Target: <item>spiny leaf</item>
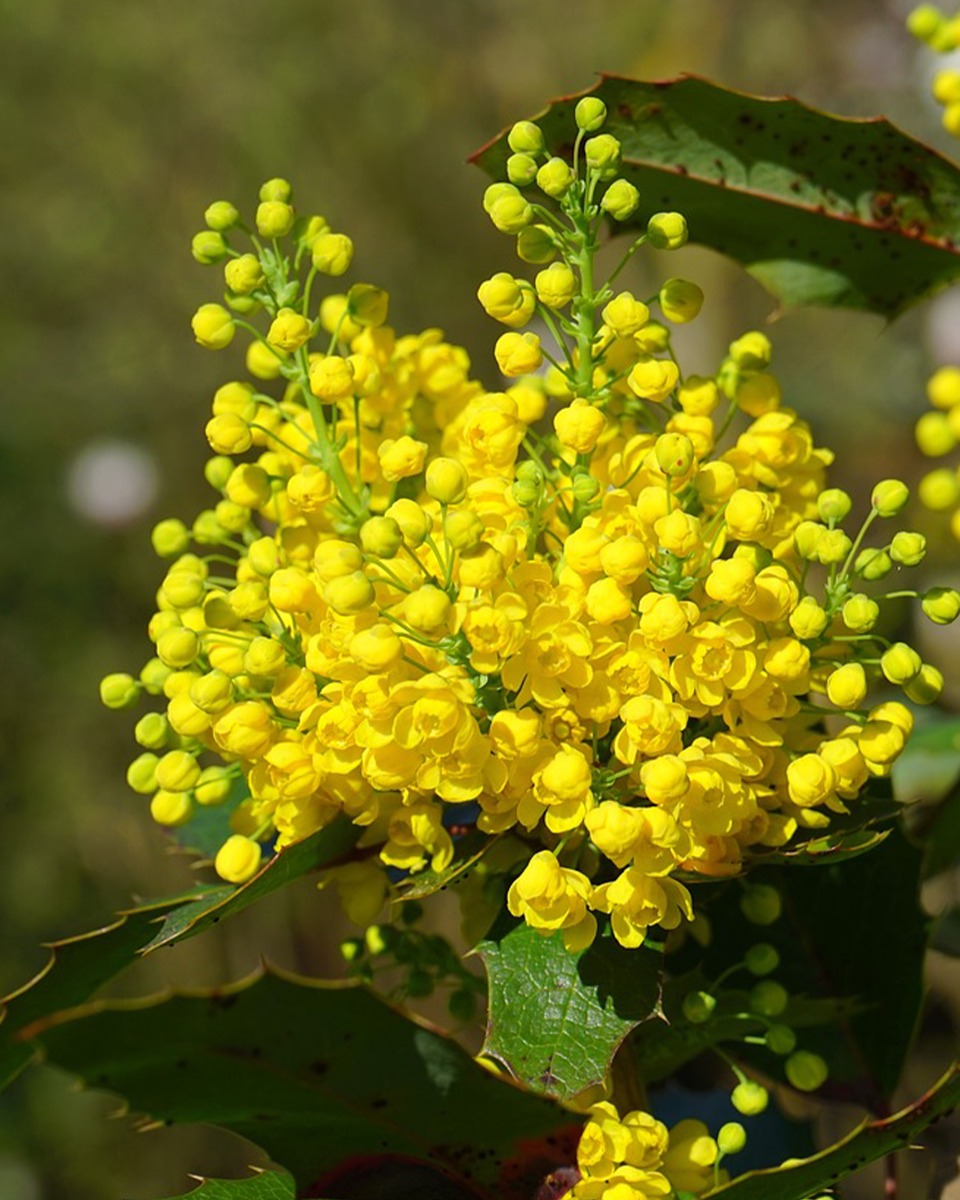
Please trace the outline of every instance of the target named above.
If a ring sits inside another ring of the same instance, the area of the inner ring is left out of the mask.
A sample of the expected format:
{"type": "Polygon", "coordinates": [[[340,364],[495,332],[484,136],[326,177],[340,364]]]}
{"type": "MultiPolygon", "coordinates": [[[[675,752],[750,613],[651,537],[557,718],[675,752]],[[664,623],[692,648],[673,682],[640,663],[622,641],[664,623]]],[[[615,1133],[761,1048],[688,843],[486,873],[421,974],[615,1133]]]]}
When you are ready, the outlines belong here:
{"type": "MultiPolygon", "coordinates": [[[[589,93],[605,101],[609,114],[604,130],[622,141],[622,174],[639,188],[642,204],[628,224],[641,230],[654,211],[679,210],[688,218],[691,239],[737,260],[785,306],[811,304],[866,309],[891,316],[960,275],[960,168],[882,119],[846,119],[817,111],[792,98],[765,98],[735,92],[692,76],[652,83],[605,74],[589,93]]],[[[579,96],[556,99],[538,119],[550,151],[570,158],[575,130],[573,111],[579,96]]],[[[509,150],[504,133],[473,157],[488,174],[503,180],[509,150]]]]}
{"type": "MultiPolygon", "coordinates": [[[[529,1197],[537,1187],[515,1164],[526,1143],[544,1144],[558,1163],[571,1152],[562,1135],[581,1121],[548,1101],[517,1089],[482,1068],[455,1042],[422,1023],[411,1020],[360,985],[317,982],[265,973],[232,987],[201,995],[176,995],[135,1003],[98,1003],[41,1023],[29,1031],[41,1044],[50,1061],[81,1076],[89,1084],[121,1093],[132,1107],[159,1121],[210,1121],[256,1142],[295,1176],[299,1189],[318,1196],[339,1194],[329,1178],[344,1167],[399,1155],[432,1165],[445,1176],[497,1189],[497,1196],[529,1197]]],[[[542,1177],[550,1167],[537,1162],[542,1177]]]]}
{"type": "Polygon", "coordinates": [[[110,925],[87,933],[47,944],[50,953],[48,961],[38,974],[14,992],[0,1000],[0,1088],[7,1086],[35,1056],[33,1048],[15,1037],[25,1026],[58,1010],[77,1006],[91,998],[99,988],[133,962],[137,953],[153,936],[157,922],[171,909],[197,895],[193,892],[186,895],[152,902],[130,913],[122,914],[110,925]]]}
{"type": "Polygon", "coordinates": [[[344,817],[339,817],[328,826],[300,842],[287,847],[274,857],[248,882],[239,886],[226,885],[172,911],[157,934],[143,949],[144,954],[202,932],[304,874],[334,862],[350,851],[361,831],[344,817]]]}
{"type": "Polygon", "coordinates": [[[909,1146],[922,1131],[936,1120],[952,1111],[960,1102],[960,1064],[955,1064],[920,1100],[887,1119],[864,1123],[841,1141],[822,1152],[793,1166],[753,1172],[707,1194],[720,1200],[805,1200],[821,1190],[835,1185],[871,1162],[909,1146]]]}
{"type": "Polygon", "coordinates": [[[203,1179],[199,1181],[199,1186],[187,1194],[168,1200],[295,1200],[294,1180],[287,1172],[265,1171],[243,1179],[233,1180],[203,1179]]]}
{"type": "Polygon", "coordinates": [[[573,954],[566,950],[560,933],[545,937],[527,925],[504,916],[478,948],[489,977],[489,1019],[483,1053],[502,1061],[516,1077],[533,1089],[566,1099],[603,1079],[617,1049],[630,1031],[659,1012],[661,955],[652,949],[625,950],[611,936],[599,937],[589,949],[573,954]]]}

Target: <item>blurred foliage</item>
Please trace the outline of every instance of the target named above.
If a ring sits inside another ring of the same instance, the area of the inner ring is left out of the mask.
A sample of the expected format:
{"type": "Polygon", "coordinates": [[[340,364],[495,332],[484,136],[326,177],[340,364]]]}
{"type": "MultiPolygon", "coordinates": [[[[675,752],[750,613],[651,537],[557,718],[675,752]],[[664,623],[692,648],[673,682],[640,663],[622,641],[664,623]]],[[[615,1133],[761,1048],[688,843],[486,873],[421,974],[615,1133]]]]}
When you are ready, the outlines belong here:
{"type": "MultiPolygon", "coordinates": [[[[0,879],[0,988],[16,984],[44,963],[38,941],[90,928],[138,893],[156,896],[192,882],[184,859],[171,854],[122,777],[134,750],[127,722],[99,708],[95,688],[102,673],[138,664],[146,651],[143,628],[160,572],[147,544],[149,526],[164,514],[189,518],[206,503],[202,425],[221,366],[193,345],[187,318],[213,292],[214,279],[190,260],[188,245],[208,201],[221,196],[250,204],[261,180],[278,173],[290,177],[304,207],[316,208],[358,240],[357,271],[393,293],[392,320],[403,331],[438,323],[469,348],[480,376],[494,385],[489,352],[497,333],[473,299],[478,281],[510,263],[478,205],[485,178],[463,160],[507,123],[540,110],[549,98],[589,86],[597,69],[660,79],[687,69],[762,94],[794,93],[813,104],[850,115],[880,113],[945,149],[925,77],[934,67],[902,31],[900,0],[725,0],[590,0],[367,1],[353,6],[321,0],[183,0],[121,5],[105,0],[0,0],[0,131],[6,171],[0,198],[0,376],[4,380],[0,457],[0,833],[7,851],[0,879]],[[156,503],[134,521],[98,525],[70,506],[66,481],[82,450],[119,439],[146,451],[163,481],[156,503]]],[[[877,476],[923,470],[906,428],[922,407],[925,314],[913,312],[890,328],[873,316],[809,311],[786,316],[776,328],[776,365],[790,402],[815,419],[820,440],[841,450],[837,480],[861,491],[877,476]],[[868,421],[870,454],[842,452],[863,442],[868,421]]],[[[11,1199],[139,1200],[183,1190],[181,1147],[194,1133],[133,1140],[102,1124],[103,1098],[72,1096],[61,1078],[36,1072],[0,1106],[0,1194],[11,1199]]],[[[142,979],[214,983],[251,969],[261,947],[285,967],[320,974],[337,972],[333,946],[344,928],[308,882],[214,934],[153,958],[142,979]],[[329,925],[329,940],[314,936],[321,920],[329,925]]],[[[715,255],[686,249],[670,268],[698,279],[709,295],[703,317],[680,343],[693,367],[772,309],[761,289],[715,255]]],[[[246,1157],[221,1139],[225,1175],[246,1157]]],[[[944,572],[956,546],[941,538],[944,572]]]]}

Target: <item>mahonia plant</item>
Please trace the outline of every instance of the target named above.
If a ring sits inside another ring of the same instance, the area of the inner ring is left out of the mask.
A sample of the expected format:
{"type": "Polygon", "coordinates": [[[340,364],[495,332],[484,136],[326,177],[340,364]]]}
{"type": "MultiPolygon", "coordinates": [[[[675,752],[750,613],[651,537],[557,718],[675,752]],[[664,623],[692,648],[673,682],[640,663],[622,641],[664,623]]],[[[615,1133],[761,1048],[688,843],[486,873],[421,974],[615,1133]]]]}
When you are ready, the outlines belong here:
{"type": "MultiPolygon", "coordinates": [[[[584,951],[604,928],[626,949],[681,927],[702,938],[691,885],[743,874],[752,862],[844,828],[868,826],[914,722],[906,701],[932,703],[944,681],[913,647],[878,633],[884,602],[916,591],[874,587],[924,559],[924,537],[895,525],[910,496],[901,480],[877,482],[865,520],[851,523],[852,498],[825,480],[833,456],[782,399],[765,334],[746,330],[709,374],[688,373],[675,357],[670,329],[695,319],[705,298],[696,283],[675,276],[641,299],[616,282],[638,251],[676,251],[688,238],[682,213],[656,213],[604,279],[597,263],[604,225],[632,218],[640,196],[619,171],[620,143],[604,132],[605,104],[589,95],[576,105],[572,161],[548,155],[540,127],[526,120],[511,128],[507,178],[488,187],[483,205],[533,278],[499,270],[478,287],[481,306],[506,328],[494,347],[505,390],[490,392],[471,376],[468,356],[435,329],[400,337],[387,324],[388,294],[369,282],[317,298],[318,277],[337,280],[351,268],[353,242],[318,215],[297,217],[286,180],[264,183],[252,228],[230,202],[211,204],[192,250],[199,263],[222,264],[227,294],[194,314],[196,342],[214,351],[246,338],[245,372],[216,389],[206,433],[213,452],[204,473],[219,499],[187,525],[174,517],[155,526],[152,545],[169,564],[148,629],[156,651],[137,675],[107,675],[100,692],[110,708],[156,701],[134,728],[141,751],[127,775],[160,826],[179,828],[205,807],[227,804],[230,828],[213,861],[222,880],[242,886],[285,848],[344,818],[358,827],[355,852],[323,874],[364,934],[341,947],[353,971],[369,981],[385,960],[402,968],[401,994],[416,998],[447,985],[452,1015],[469,1020],[481,986],[443,939],[415,930],[422,906],[408,899],[394,921],[378,925],[385,904],[425,871],[442,878],[466,834],[488,851],[459,890],[468,946],[485,934],[502,904],[541,935],[560,933],[569,952],[584,951]]],[[[642,1111],[620,1114],[607,1098],[589,1108],[572,1196],[586,1200],[701,1194],[726,1178],[720,1160],[743,1147],[743,1126],[729,1122],[714,1137],[697,1121],[668,1130],[642,1111]]],[[[752,974],[747,1037],[782,1056],[792,1085],[814,1091],[827,1077],[823,1058],[797,1047],[774,947],[760,941],[711,988],[686,995],[682,1017],[693,1026],[711,1019],[726,974],[752,974]]],[[[944,442],[960,390],[953,374],[936,392],[923,437],[944,442]]],[[[743,916],[762,927],[778,919],[781,899],[772,887],[744,885],[743,916]]],[[[768,1091],[734,1064],[733,1105],[747,1117],[765,1109],[768,1091]]],[[[960,594],[940,587],[922,595],[923,611],[941,625],[960,614],[960,594]]]]}
{"type": "MultiPolygon", "coordinates": [[[[353,243],[318,216],[297,219],[285,180],[265,183],[251,232],[230,203],[214,203],[192,249],[200,262],[225,262],[226,304],[203,304],[192,321],[198,343],[217,350],[248,334],[247,379],[227,381],[214,395],[206,476],[222,497],[191,524],[165,519],[153,531],[156,552],[171,560],[148,631],[157,651],[138,676],[108,675],[102,698],[118,708],[148,694],[163,702],[135,726],[142,751],[127,776],[161,826],[176,827],[244,785],[215,869],[232,884],[251,879],[268,855],[345,815],[363,830],[357,859],[331,873],[350,915],[368,925],[398,877],[451,864],[455,836],[468,828],[511,837],[509,910],[545,934],[561,929],[571,951],[588,945],[607,916],[620,944],[636,948],[654,925],[669,930],[694,917],[688,881],[739,874],[751,855],[786,845],[869,803],[869,781],[888,775],[913,725],[910,710],[897,700],[870,701],[873,685],[891,683],[917,704],[935,700],[943,679],[912,647],[874,632],[886,596],[863,589],[924,557],[923,536],[903,529],[867,547],[868,531],[903,511],[909,490],[897,479],[878,482],[866,521],[847,531],[852,499],[824,481],[833,454],[815,446],[806,423],[782,404],[766,335],[747,331],[711,375],[683,374],[672,350],[670,326],[695,319],[704,297],[696,284],[674,277],[644,301],[614,287],[623,264],[643,246],[676,250],[688,237],[682,214],[657,213],[606,281],[595,279],[600,222],[634,212],[637,190],[617,174],[619,143],[601,128],[605,106],[591,96],[580,102],[573,164],[546,155],[538,126],[522,121],[510,133],[509,181],[491,185],[483,202],[496,228],[515,236],[519,258],[540,268],[532,282],[502,270],[479,286],[483,308],[507,327],[495,349],[508,389],[490,393],[470,377],[468,357],[434,330],[399,338],[387,325],[387,293],[365,282],[314,303],[316,276],[339,277],[350,265],[353,243]]],[[[923,597],[928,617],[946,623],[960,610],[958,593],[938,588],[923,597]]]]}

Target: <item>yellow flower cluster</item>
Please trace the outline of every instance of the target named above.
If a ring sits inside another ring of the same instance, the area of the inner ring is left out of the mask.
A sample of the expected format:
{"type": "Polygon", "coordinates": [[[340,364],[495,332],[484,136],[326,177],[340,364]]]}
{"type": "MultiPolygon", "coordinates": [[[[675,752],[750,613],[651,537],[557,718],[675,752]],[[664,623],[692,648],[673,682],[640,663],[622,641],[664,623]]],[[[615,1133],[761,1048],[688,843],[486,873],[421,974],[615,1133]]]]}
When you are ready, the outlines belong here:
{"type": "Polygon", "coordinates": [[[581,1178],[569,1193],[573,1200],[654,1200],[659,1197],[670,1197],[678,1192],[700,1195],[726,1179],[726,1172],[715,1170],[720,1155],[716,1141],[701,1121],[685,1120],[669,1131],[663,1124],[641,1110],[629,1112],[621,1118],[613,1104],[605,1101],[592,1106],[578,1146],[577,1163],[581,1178]]]}
{"type": "MultiPolygon", "coordinates": [[[[923,4],[912,10],[907,19],[907,27],[912,34],[938,53],[947,54],[960,48],[960,12],[949,17],[934,5],[923,4]]],[[[943,107],[942,123],[945,129],[955,137],[960,137],[960,73],[954,69],[942,69],[934,78],[932,89],[934,97],[943,107]]]]}
{"type": "MultiPolygon", "coordinates": [[[[509,180],[488,188],[484,204],[496,226],[516,236],[520,259],[541,267],[533,282],[500,271],[480,287],[481,304],[509,328],[496,353],[509,385],[491,393],[470,377],[468,357],[436,331],[400,338],[386,325],[387,294],[368,283],[314,301],[316,277],[342,275],[353,260],[352,242],[317,216],[297,217],[285,180],[265,183],[248,253],[230,245],[240,219],[232,204],[213,204],[193,252],[203,262],[224,262],[226,304],[203,305],[192,322],[199,344],[223,349],[240,330],[250,337],[243,375],[217,389],[206,433],[214,453],[205,475],[220,497],[189,526],[171,518],[154,529],[155,550],[170,562],[148,630],[157,652],[138,676],[109,675],[101,688],[106,704],[122,708],[145,691],[165,704],[136,724],[142,750],[128,776],[161,825],[180,826],[200,807],[245,791],[215,865],[223,879],[241,884],[260,868],[264,853],[302,839],[343,814],[363,829],[363,858],[333,875],[350,913],[372,921],[387,891],[387,875],[448,867],[457,830],[515,834],[527,851],[508,895],[509,910],[545,934],[560,930],[571,948],[589,945],[603,913],[623,946],[639,946],[652,926],[670,929],[693,915],[689,890],[672,875],[717,877],[739,873],[750,850],[779,847],[857,804],[870,778],[888,774],[910,731],[911,712],[897,701],[869,702],[870,685],[885,679],[919,703],[935,698],[940,680],[911,647],[873,635],[880,605],[859,586],[923,558],[922,537],[902,530],[885,546],[863,548],[869,526],[902,510],[908,493],[896,480],[878,485],[868,521],[852,538],[843,529],[850,497],[823,484],[830,453],[815,447],[806,424],[782,404],[765,335],[745,333],[712,375],[684,374],[672,351],[669,325],[695,318],[703,298],[696,285],[674,277],[644,301],[593,278],[600,224],[633,216],[638,190],[617,174],[619,143],[600,129],[604,106],[592,97],[579,104],[573,162],[547,155],[538,126],[523,121],[510,132],[509,180]],[[553,352],[524,327],[537,317],[554,338],[553,352]]],[[[654,214],[635,243],[675,249],[687,239],[682,215],[654,214]]],[[[934,621],[955,617],[960,597],[942,590],[924,603],[934,621]]]]}

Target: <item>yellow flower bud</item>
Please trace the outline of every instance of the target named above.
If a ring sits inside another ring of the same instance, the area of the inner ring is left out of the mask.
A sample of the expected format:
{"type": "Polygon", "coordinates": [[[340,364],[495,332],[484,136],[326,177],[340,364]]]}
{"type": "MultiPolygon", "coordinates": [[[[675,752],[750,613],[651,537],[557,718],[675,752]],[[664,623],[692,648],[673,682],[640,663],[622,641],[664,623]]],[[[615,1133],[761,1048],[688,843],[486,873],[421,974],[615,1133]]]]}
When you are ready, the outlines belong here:
{"type": "Polygon", "coordinates": [[[906,643],[898,642],[890,646],[881,657],[880,664],[882,672],[889,682],[900,685],[908,683],[918,675],[922,665],[922,661],[918,653],[906,643]]]}
{"type": "Polygon", "coordinates": [[[648,798],[653,804],[666,806],[682,799],[689,787],[687,764],[676,755],[664,754],[643,763],[640,770],[640,780],[648,798]]]}
{"type": "Polygon", "coordinates": [[[214,670],[194,680],[189,690],[190,699],[198,708],[207,713],[215,713],[223,709],[233,700],[233,682],[223,671],[214,670]]]}
{"type": "Polygon", "coordinates": [[[199,778],[200,768],[192,754],[182,750],[172,750],[163,755],[156,764],[155,775],[157,786],[165,790],[174,792],[189,791],[199,778]]]}
{"type": "Polygon", "coordinates": [[[310,388],[312,393],[319,398],[326,401],[337,401],[352,395],[354,388],[354,368],[350,361],[336,355],[331,355],[316,359],[310,364],[309,371],[310,388]]]}
{"type": "Polygon", "coordinates": [[[446,626],[452,605],[447,593],[432,585],[424,585],[406,597],[403,606],[404,615],[409,625],[422,633],[435,633],[446,626]]]}
{"type": "Polygon", "coordinates": [[[141,688],[139,683],[126,673],[113,673],[103,678],[99,689],[101,701],[106,707],[113,709],[123,709],[131,706],[138,699],[141,688]]]}
{"type": "Polygon", "coordinates": [[[872,506],[881,517],[889,517],[898,514],[907,504],[909,497],[909,489],[901,480],[889,479],[880,482],[874,487],[871,498],[872,506]]]}
{"type": "Polygon", "coordinates": [[[602,100],[594,96],[584,96],[577,104],[574,111],[574,118],[578,129],[588,133],[594,133],[602,127],[607,115],[607,108],[602,100]]]}
{"type": "Polygon", "coordinates": [[[240,215],[236,207],[228,201],[217,201],[208,206],[204,213],[204,220],[209,228],[221,232],[225,232],[237,224],[240,215]]]}
{"type": "Polygon", "coordinates": [[[586,140],[583,147],[585,161],[589,170],[597,172],[602,179],[611,178],[615,173],[620,160],[621,150],[621,144],[616,138],[609,134],[601,134],[586,140]]]}
{"type": "Polygon", "coordinates": [[[613,578],[605,577],[590,584],[585,597],[585,607],[589,616],[600,624],[605,625],[629,619],[632,611],[632,601],[629,592],[613,578]]]}
{"type": "Polygon", "coordinates": [[[221,804],[228,798],[233,787],[233,777],[229,768],[212,766],[204,769],[194,787],[193,794],[196,803],[206,807],[211,807],[221,804]]]}
{"type": "Polygon", "coordinates": [[[261,185],[258,196],[260,201],[289,201],[292,193],[292,187],[288,181],[279,177],[275,177],[266,181],[261,185]]]}
{"type": "Polygon", "coordinates": [[[426,443],[415,440],[411,437],[405,435],[397,439],[388,439],[380,443],[377,450],[382,476],[388,482],[394,482],[419,474],[423,468],[428,447],[426,443]]]}
{"type": "Polygon", "coordinates": [[[946,511],[955,507],[960,499],[960,484],[954,471],[948,468],[941,468],[926,474],[920,481],[918,488],[918,495],[921,502],[925,507],[933,511],[946,511]]]}
{"type": "Polygon", "coordinates": [[[281,612],[309,612],[316,603],[316,589],[313,582],[305,572],[297,567],[283,567],[274,572],[269,578],[269,597],[271,605],[281,612]]]}
{"type": "Polygon", "coordinates": [[[258,843],[250,838],[235,834],[228,838],[216,855],[214,865],[217,874],[226,881],[237,885],[245,883],[253,877],[260,868],[261,858],[261,849],[258,843]]]}
{"type": "MultiPolygon", "coordinates": [[[[938,369],[929,379],[927,385],[927,394],[930,404],[937,409],[948,410],[960,403],[960,366],[945,366],[938,369]]],[[[955,86],[960,85],[960,75],[956,72],[949,72],[955,81],[955,86]]],[[[960,86],[958,86],[957,94],[950,97],[951,102],[960,100],[960,86]]]]}
{"type": "Polygon", "coordinates": [[[499,272],[481,284],[477,293],[478,299],[489,316],[513,328],[518,328],[527,323],[535,310],[536,294],[527,281],[516,279],[507,272],[499,272]]]}
{"type": "Polygon", "coordinates": [[[145,753],[140,755],[130,763],[126,773],[126,780],[130,789],[139,794],[148,794],[156,789],[156,769],[159,759],[156,754],[145,753]]]}
{"type": "Polygon", "coordinates": [[[944,678],[941,672],[931,664],[923,663],[917,675],[904,688],[905,695],[915,703],[924,705],[934,703],[941,695],[944,684],[944,678]]]}
{"type": "Polygon", "coordinates": [[[526,187],[532,184],[536,177],[537,169],[536,159],[527,154],[515,153],[508,157],[506,164],[506,171],[509,182],[519,187],[526,187]]]}
{"type": "Polygon", "coordinates": [[[685,558],[692,554],[700,545],[700,522],[698,517],[675,508],[669,515],[660,518],[655,522],[654,529],[660,546],[680,558],[685,558]]]}
{"type": "Polygon", "coordinates": [[[192,318],[191,324],[197,343],[206,348],[216,350],[224,348],[232,342],[236,331],[232,316],[222,305],[209,303],[200,306],[192,318]]]}
{"type": "Polygon", "coordinates": [[[503,375],[509,378],[517,377],[533,373],[541,365],[543,358],[539,336],[533,333],[508,332],[500,336],[496,343],[494,353],[499,368],[503,375]]]}
{"type": "Polygon", "coordinates": [[[739,488],[732,494],[725,509],[724,518],[731,536],[742,541],[752,541],[761,538],[768,532],[773,520],[774,511],[771,501],[765,493],[749,489],[739,488]]]}
{"type": "Polygon", "coordinates": [[[323,597],[328,606],[342,616],[354,615],[370,607],[375,602],[375,594],[373,585],[361,571],[338,577],[326,584],[323,590],[323,597]]]}
{"type": "Polygon", "coordinates": [[[558,310],[567,306],[577,291],[577,281],[573,271],[566,263],[558,262],[551,265],[537,274],[535,281],[536,294],[541,303],[552,309],[558,310]]]}
{"type": "Polygon", "coordinates": [[[138,744],[149,750],[157,750],[164,749],[170,741],[171,732],[167,716],[157,712],[151,712],[143,716],[137,723],[134,730],[135,739],[138,744]]]}
{"type": "Polygon", "coordinates": [[[699,314],[704,298],[703,292],[695,283],[679,278],[671,278],[662,285],[659,294],[660,307],[664,316],[673,323],[685,323],[691,321],[699,314]]]}
{"type": "Polygon", "coordinates": [[[200,649],[199,640],[195,632],[182,626],[168,629],[161,633],[156,643],[158,656],[164,664],[176,669],[187,666],[195,660],[200,649]]]}
{"type": "Polygon", "coordinates": [[[256,255],[248,253],[228,261],[224,267],[224,278],[227,287],[237,295],[248,296],[264,284],[264,276],[260,262],[256,255]]]}
{"type": "Polygon", "coordinates": [[[275,199],[266,199],[259,204],[255,216],[255,221],[258,233],[263,237],[272,239],[284,237],[292,231],[295,215],[293,208],[283,200],[275,199]]]}
{"type": "Polygon", "coordinates": [[[356,323],[364,327],[376,328],[384,324],[388,318],[389,296],[385,290],[370,284],[359,283],[352,285],[347,294],[347,312],[356,323]]]}
{"type": "Polygon", "coordinates": [[[395,557],[403,543],[403,536],[400,526],[393,518],[385,516],[375,516],[370,518],[362,525],[359,533],[361,545],[366,553],[376,557],[389,559],[395,557]]]}
{"type": "Polygon", "coordinates": [[[250,643],[244,655],[243,662],[244,670],[255,676],[272,676],[278,674],[287,664],[286,651],[280,643],[269,637],[256,637],[250,643]]]}
{"type": "Polygon", "coordinates": [[[503,195],[492,204],[488,214],[495,227],[501,232],[515,234],[532,221],[533,211],[530,205],[515,187],[511,193],[503,195]]]}
{"type": "Polygon", "coordinates": [[[870,581],[874,581],[882,578],[889,573],[892,568],[892,560],[885,551],[874,549],[865,549],[858,554],[853,563],[854,571],[864,579],[870,581]]]}
{"type": "Polygon", "coordinates": [[[658,438],[654,447],[655,456],[662,471],[669,477],[678,477],[687,474],[694,462],[695,456],[694,446],[690,438],[681,433],[665,433],[658,438]]]}
{"type": "Polygon", "coordinates": [[[847,627],[852,631],[857,633],[866,632],[873,628],[879,616],[879,605],[871,598],[863,594],[855,594],[845,602],[841,611],[843,620],[847,627]]]}
{"type": "Polygon", "coordinates": [[[349,656],[357,661],[365,671],[376,672],[388,670],[399,661],[403,653],[402,643],[391,627],[383,623],[378,623],[354,635],[349,644],[349,656]]]}
{"type": "Polygon", "coordinates": [[[287,352],[294,352],[307,342],[311,336],[312,322],[292,308],[281,308],[269,328],[266,339],[269,344],[287,352]]]}
{"type": "Polygon", "coordinates": [[[650,315],[647,305],[635,299],[631,292],[622,292],[609,301],[602,311],[602,316],[605,323],[618,337],[630,337],[646,324],[650,315]]]}
{"type": "Polygon", "coordinates": [[[647,226],[647,238],[650,245],[657,249],[666,250],[673,250],[682,247],[688,239],[688,232],[687,223],[682,214],[675,212],[665,212],[652,215],[647,226]]]}
{"type": "Polygon", "coordinates": [[[460,462],[455,459],[447,457],[437,457],[428,464],[425,475],[425,488],[428,495],[442,504],[456,504],[465,496],[468,479],[466,471],[460,462]]]}
{"type": "Polygon", "coordinates": [[[584,398],[578,397],[568,406],[559,410],[554,418],[554,428],[561,444],[580,454],[589,454],[595,448],[601,434],[606,426],[606,419],[601,411],[584,398]]]}
{"type": "Polygon", "coordinates": [[[151,799],[150,808],[151,817],[158,824],[171,828],[181,826],[187,823],[193,815],[194,809],[193,797],[187,792],[175,792],[160,789],[151,799]]]}
{"type": "Polygon", "coordinates": [[[627,382],[632,391],[641,398],[657,403],[664,402],[673,391],[679,381],[679,371],[677,365],[671,360],[664,360],[645,355],[640,357],[628,376],[627,382]]]}
{"type": "Polygon", "coordinates": [[[246,367],[250,374],[256,378],[265,380],[274,379],[280,376],[286,356],[285,352],[260,341],[252,341],[248,346],[245,358],[246,367]]]}
{"type": "Polygon", "coordinates": [[[708,416],[714,411],[720,401],[719,390],[714,379],[693,375],[686,378],[678,387],[677,396],[682,409],[686,413],[697,416],[708,416]]]}
{"type": "Polygon", "coordinates": [[[863,666],[857,662],[851,662],[843,665],[832,672],[827,681],[826,690],[828,698],[833,705],[842,710],[854,710],[860,707],[866,695],[867,687],[866,675],[863,666]]]}
{"type": "Polygon", "coordinates": [[[556,257],[557,250],[554,236],[549,227],[538,224],[525,226],[517,236],[517,255],[525,262],[536,264],[548,262],[556,257]]]}
{"type": "Polygon", "coordinates": [[[911,566],[917,565],[925,558],[926,548],[926,539],[921,533],[901,530],[894,535],[889,548],[889,553],[892,560],[902,565],[911,566]]]}
{"type": "Polygon", "coordinates": [[[222,260],[228,252],[227,244],[221,233],[209,229],[198,232],[193,238],[191,245],[191,252],[194,259],[205,266],[222,260]]]}
{"type": "Polygon", "coordinates": [[[559,200],[563,197],[575,181],[576,177],[570,164],[560,157],[551,157],[537,172],[537,184],[543,192],[554,199],[559,200]]]}
{"type": "Polygon", "coordinates": [[[472,549],[480,544],[485,527],[481,518],[475,513],[466,508],[446,513],[444,521],[444,536],[448,544],[456,550],[465,551],[472,549]]]}
{"type": "Polygon", "coordinates": [[[520,121],[513,125],[508,135],[508,144],[515,153],[522,153],[536,155],[544,150],[544,138],[541,130],[535,123],[528,121],[520,121]]]}
{"type": "Polygon", "coordinates": [[[924,613],[932,621],[937,624],[944,625],[952,623],[960,613],[960,592],[950,588],[934,587],[923,594],[921,605],[924,613]]]}
{"type": "Polygon", "coordinates": [[[353,241],[346,235],[341,233],[326,232],[318,236],[314,242],[311,251],[312,264],[321,273],[335,277],[343,275],[350,266],[354,251],[353,241]]]}
{"type": "Polygon", "coordinates": [[[947,415],[941,412],[927,412],[920,417],[915,427],[915,439],[920,450],[929,457],[939,457],[949,453],[956,447],[957,439],[947,415]]]}
{"type": "Polygon", "coordinates": [[[205,433],[211,448],[220,454],[237,454],[245,452],[252,443],[251,432],[246,421],[236,415],[225,413],[210,419],[205,428],[205,433]]]}
{"type": "Polygon", "coordinates": [[[816,549],[816,560],[824,565],[838,565],[844,562],[852,549],[852,542],[842,529],[836,528],[832,529],[824,529],[817,540],[816,549]]]}
{"type": "Polygon", "coordinates": [[[616,220],[621,221],[627,220],[636,210],[639,204],[639,193],[635,186],[625,179],[617,179],[611,183],[604,193],[600,201],[600,208],[616,220]]]}
{"type": "Polygon", "coordinates": [[[775,377],[767,372],[755,372],[739,378],[736,383],[735,392],[735,399],[739,408],[751,417],[758,418],[769,412],[779,408],[781,400],[781,389],[775,377]]]}
{"type": "Polygon", "coordinates": [[[848,493],[838,488],[824,490],[817,498],[817,509],[820,520],[824,522],[835,521],[843,521],[851,511],[852,501],[848,493]]]}
{"type": "Polygon", "coordinates": [[[824,803],[835,792],[837,780],[834,768],[824,759],[813,752],[801,756],[790,763],[787,769],[787,782],[790,799],[800,807],[814,807],[824,803]]]}
{"type": "Polygon", "coordinates": [[[413,549],[419,547],[424,541],[431,528],[430,518],[415,501],[405,498],[396,501],[386,510],[385,515],[395,520],[400,527],[406,545],[413,549]]]}

